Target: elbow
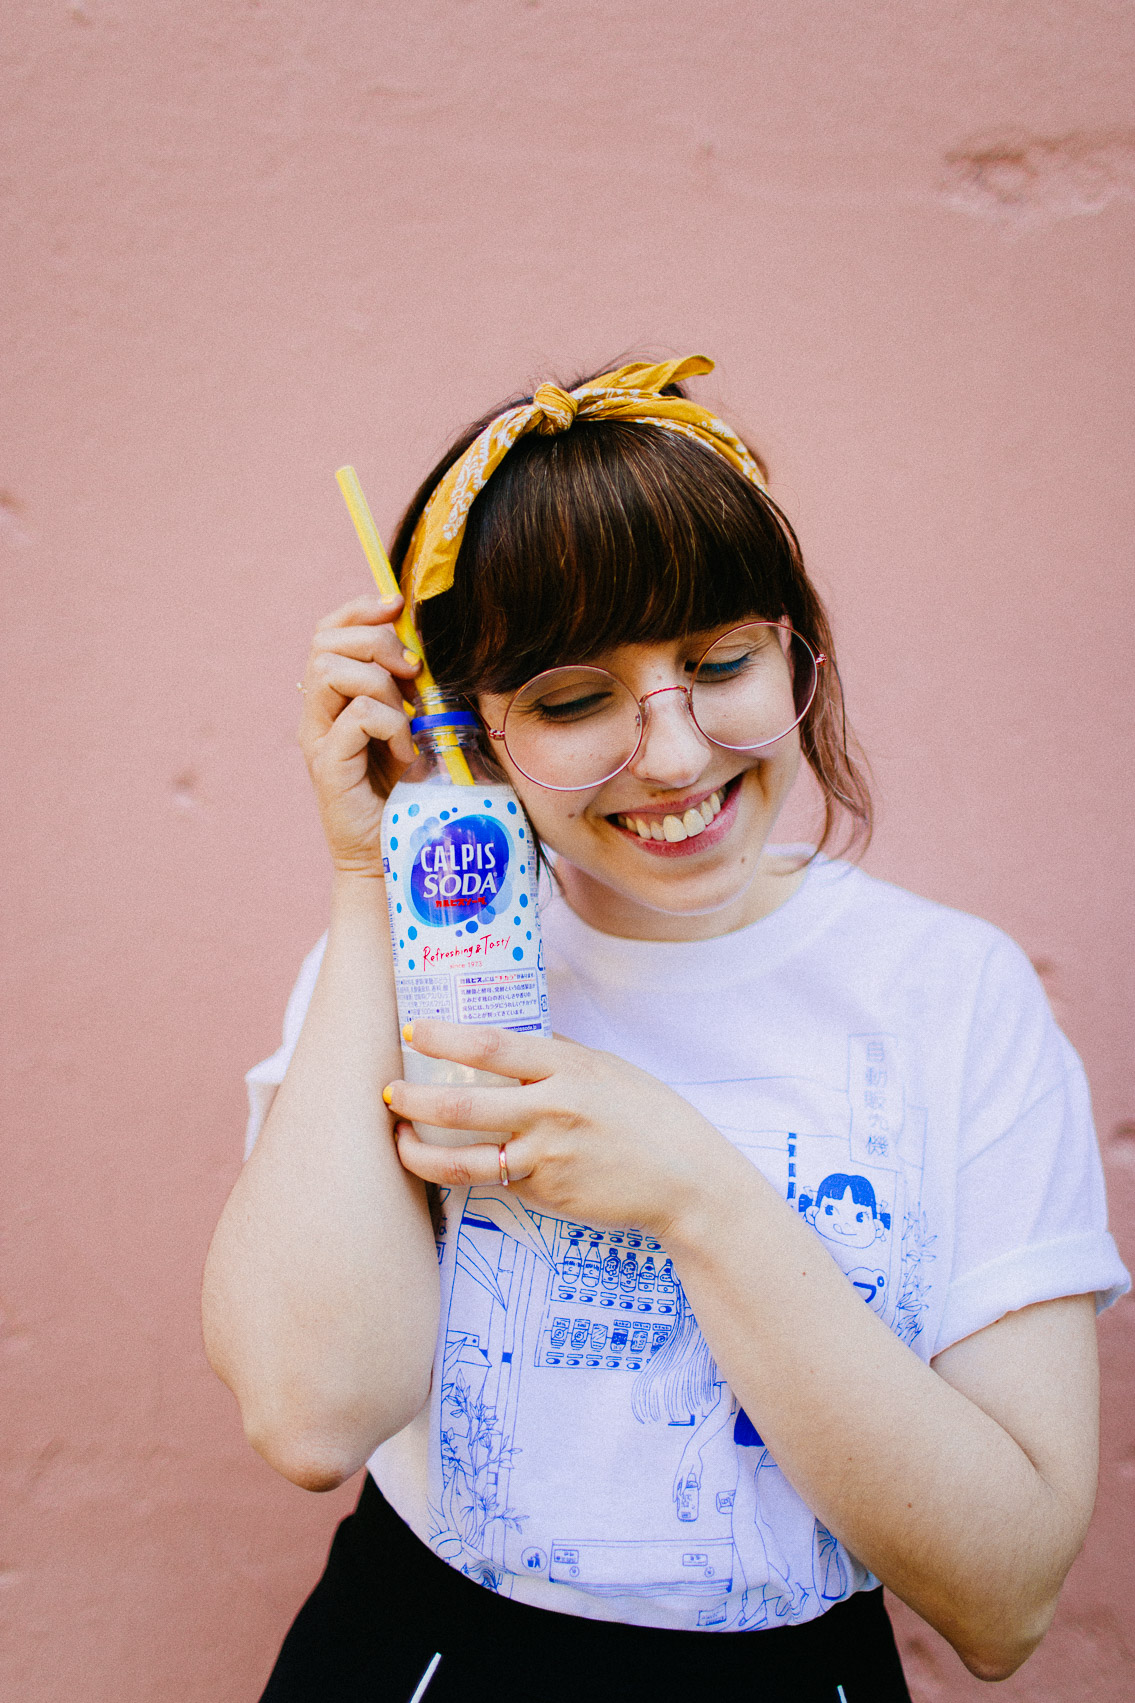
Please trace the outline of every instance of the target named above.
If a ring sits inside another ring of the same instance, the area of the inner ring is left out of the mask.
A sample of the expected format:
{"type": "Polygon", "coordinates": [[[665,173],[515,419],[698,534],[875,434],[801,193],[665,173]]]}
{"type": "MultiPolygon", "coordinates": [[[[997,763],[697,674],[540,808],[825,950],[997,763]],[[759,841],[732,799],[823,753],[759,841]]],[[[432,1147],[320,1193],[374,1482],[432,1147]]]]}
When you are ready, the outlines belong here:
{"type": "Polygon", "coordinates": [[[999,1682],[1010,1678],[1031,1654],[1036,1644],[1030,1644],[1026,1647],[1015,1646],[1011,1649],[991,1646],[987,1649],[969,1651],[959,1648],[958,1653],[963,1664],[974,1677],[985,1682],[999,1682]]]}
{"type": "Polygon", "coordinates": [[[284,1403],[270,1411],[241,1404],[245,1435],[252,1446],[272,1468],[298,1487],[315,1492],[335,1490],[364,1466],[374,1450],[408,1425],[428,1400],[429,1378],[423,1387],[390,1392],[387,1400],[340,1412],[331,1404],[319,1404],[319,1413],[297,1412],[284,1403]]]}
{"type": "Polygon", "coordinates": [[[366,1458],[344,1447],[341,1440],[316,1433],[285,1433],[246,1423],[245,1432],[250,1444],[272,1468],[298,1487],[313,1492],[325,1492],[338,1488],[360,1468],[366,1458]]]}
{"type": "Polygon", "coordinates": [[[955,1650],[968,1671],[983,1682],[1001,1682],[1012,1676],[1034,1652],[1050,1626],[1055,1613],[1056,1603],[1054,1599],[1031,1615],[1022,1617],[1019,1624],[1013,1625],[1007,1620],[994,1627],[986,1628],[982,1636],[971,1640],[958,1639],[954,1641],[955,1650]]]}

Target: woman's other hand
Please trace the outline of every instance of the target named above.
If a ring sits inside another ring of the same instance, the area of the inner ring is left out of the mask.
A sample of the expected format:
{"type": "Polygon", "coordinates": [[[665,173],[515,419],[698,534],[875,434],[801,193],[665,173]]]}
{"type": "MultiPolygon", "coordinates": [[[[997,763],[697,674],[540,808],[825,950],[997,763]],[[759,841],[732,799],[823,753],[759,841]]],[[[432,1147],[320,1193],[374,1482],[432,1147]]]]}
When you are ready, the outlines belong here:
{"type": "Polygon", "coordinates": [[[614,1229],[632,1225],[664,1240],[671,1225],[722,1171],[743,1160],[696,1108],[654,1077],[611,1054],[566,1040],[515,1034],[507,1030],[421,1019],[413,1023],[411,1043],[416,1051],[517,1079],[517,1086],[433,1087],[396,1080],[383,1093],[395,1116],[446,1128],[485,1130],[488,1144],[446,1148],[422,1142],[408,1122],[397,1125],[398,1153],[405,1168],[427,1181],[452,1186],[500,1184],[499,1131],[508,1135],[505,1153],[510,1185],[524,1203],[561,1218],[614,1229]]]}
{"type": "Polygon", "coordinates": [[[386,795],[415,754],[403,701],[408,684],[416,677],[420,665],[401,644],[392,624],[402,609],[402,597],[386,599],[374,594],[354,599],[322,619],[316,628],[302,683],[304,703],[298,738],[314,784],[321,821],[336,869],[344,873],[373,875],[381,870],[380,820],[386,795]]]}

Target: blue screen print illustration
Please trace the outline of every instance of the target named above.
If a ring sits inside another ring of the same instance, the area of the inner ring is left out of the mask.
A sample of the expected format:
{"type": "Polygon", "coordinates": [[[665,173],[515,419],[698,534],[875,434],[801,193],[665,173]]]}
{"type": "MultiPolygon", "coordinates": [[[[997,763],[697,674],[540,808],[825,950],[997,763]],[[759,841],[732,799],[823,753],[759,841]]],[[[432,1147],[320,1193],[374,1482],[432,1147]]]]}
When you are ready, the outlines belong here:
{"type": "MultiPolygon", "coordinates": [[[[632,1601],[663,1598],[669,1624],[730,1630],[788,1623],[844,1596],[867,1576],[801,1502],[715,1364],[665,1248],[642,1232],[603,1230],[538,1213],[497,1188],[449,1193],[441,1248],[446,1318],[432,1400],[431,1543],[439,1555],[488,1587],[511,1593],[523,1579],[525,1598],[553,1608],[579,1592],[584,1612],[634,1618],[632,1601]]],[[[747,1154],[813,1228],[867,1303],[907,1342],[920,1335],[933,1248],[920,1208],[923,1114],[906,1104],[888,1037],[851,1037],[848,1087],[792,1078],[674,1084],[747,1154]],[[863,1100],[883,1087],[882,1108],[863,1100]]]]}

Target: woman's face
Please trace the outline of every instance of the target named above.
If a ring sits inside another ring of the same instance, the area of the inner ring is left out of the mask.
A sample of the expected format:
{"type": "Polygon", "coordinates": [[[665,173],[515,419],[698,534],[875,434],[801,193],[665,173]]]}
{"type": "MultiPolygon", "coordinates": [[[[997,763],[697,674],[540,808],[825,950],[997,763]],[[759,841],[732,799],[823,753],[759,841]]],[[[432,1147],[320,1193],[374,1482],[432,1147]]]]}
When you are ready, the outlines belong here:
{"type": "MultiPolygon", "coordinates": [[[[800,744],[796,729],[760,752],[747,754],[711,744],[692,721],[684,694],[664,688],[689,685],[691,664],[725,628],[672,641],[621,646],[592,660],[624,682],[638,699],[660,692],[645,707],[645,730],[639,750],[627,768],[588,792],[556,792],[519,774],[501,743],[493,746],[544,844],[558,854],[557,870],[570,904],[584,920],[606,932],[633,938],[679,940],[711,937],[736,929],[776,908],[803,879],[797,870],[764,854],[766,840],[800,768],[800,744]],[[691,810],[703,822],[700,831],[679,833],[683,817],[694,828],[691,810]]],[[[505,694],[480,694],[479,709],[489,727],[500,727],[510,699],[505,694]]]]}

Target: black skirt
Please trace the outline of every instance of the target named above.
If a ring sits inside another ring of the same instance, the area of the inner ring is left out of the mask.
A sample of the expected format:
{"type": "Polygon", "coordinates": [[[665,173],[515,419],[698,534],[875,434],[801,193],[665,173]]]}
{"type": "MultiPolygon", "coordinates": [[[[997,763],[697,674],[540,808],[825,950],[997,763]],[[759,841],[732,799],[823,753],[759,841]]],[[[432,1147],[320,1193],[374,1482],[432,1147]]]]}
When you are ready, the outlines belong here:
{"type": "Polygon", "coordinates": [[[441,1562],[395,1514],[368,1473],[357,1509],[337,1529],[325,1572],[289,1632],[260,1703],[410,1703],[436,1654],[441,1654],[420,1703],[582,1703],[593,1698],[618,1703],[699,1703],[711,1699],[766,1703],[911,1703],[881,1590],[858,1593],[804,1625],[731,1633],[657,1630],[541,1610],[496,1594],[441,1562]]]}

